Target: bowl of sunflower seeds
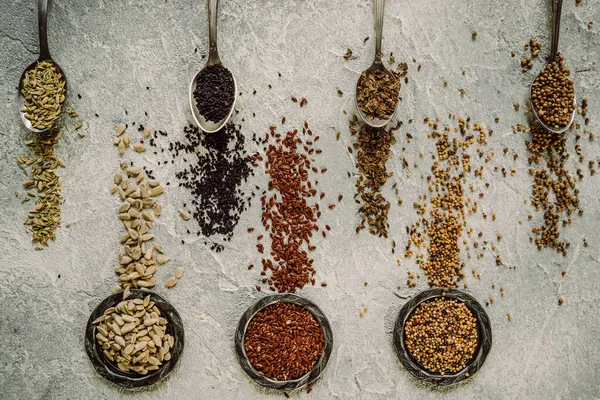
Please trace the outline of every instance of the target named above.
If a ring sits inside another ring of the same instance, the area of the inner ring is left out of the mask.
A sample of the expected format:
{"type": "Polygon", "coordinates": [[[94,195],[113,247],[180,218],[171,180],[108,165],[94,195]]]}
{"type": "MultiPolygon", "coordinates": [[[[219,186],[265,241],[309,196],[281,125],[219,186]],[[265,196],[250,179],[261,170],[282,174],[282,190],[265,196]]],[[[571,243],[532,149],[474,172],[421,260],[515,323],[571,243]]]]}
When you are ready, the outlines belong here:
{"type": "Polygon", "coordinates": [[[85,349],[96,371],[103,377],[119,386],[130,389],[150,386],[166,378],[179,362],[184,346],[184,330],[181,318],[175,308],[159,295],[138,289],[127,290],[113,294],[100,303],[92,313],[87,324],[85,338],[85,349]]]}
{"type": "Polygon", "coordinates": [[[403,306],[399,313],[394,327],[393,340],[395,351],[402,365],[417,379],[443,386],[451,385],[472,377],[482,366],[492,346],[492,333],[489,317],[481,305],[470,295],[460,290],[445,288],[436,288],[421,292],[403,306]]]}

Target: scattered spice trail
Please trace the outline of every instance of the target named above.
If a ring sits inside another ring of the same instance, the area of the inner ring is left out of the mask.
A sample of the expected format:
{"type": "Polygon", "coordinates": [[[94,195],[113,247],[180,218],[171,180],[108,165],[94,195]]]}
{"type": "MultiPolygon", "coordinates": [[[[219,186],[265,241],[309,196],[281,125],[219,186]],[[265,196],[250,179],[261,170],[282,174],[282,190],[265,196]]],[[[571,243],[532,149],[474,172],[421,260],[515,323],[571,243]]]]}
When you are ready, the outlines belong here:
{"type": "Polygon", "coordinates": [[[387,171],[386,164],[391,154],[391,146],[395,143],[394,132],[402,125],[399,121],[394,128],[373,128],[366,124],[359,124],[357,116],[352,116],[349,128],[351,135],[357,137],[353,146],[356,150],[356,165],[359,175],[356,184],[356,193],[355,198],[359,196],[361,205],[359,211],[362,217],[361,221],[356,229],[357,233],[368,227],[369,233],[388,238],[389,225],[388,220],[388,215],[390,208],[390,203],[382,195],[381,190],[392,173],[387,171]]]}
{"type": "MultiPolygon", "coordinates": [[[[276,133],[276,126],[271,126],[266,138],[269,142],[266,153],[265,171],[270,177],[267,191],[261,195],[262,213],[262,223],[271,240],[270,258],[262,258],[262,284],[268,284],[272,291],[293,293],[307,284],[315,285],[313,262],[308,253],[317,247],[310,244],[313,233],[319,230],[317,222],[322,212],[318,203],[311,205],[308,199],[317,197],[318,192],[316,188],[318,181],[312,181],[308,175],[327,172],[325,168],[319,170],[310,159],[315,155],[322,152],[314,147],[320,136],[314,136],[306,121],[300,134],[297,129],[284,134],[276,133]],[[266,275],[270,270],[270,276],[266,275]]],[[[257,247],[260,253],[264,253],[264,246],[260,241],[263,235],[259,235],[257,247]]],[[[320,199],[324,198],[325,193],[321,192],[320,199]]],[[[326,237],[326,231],[322,230],[322,236],[326,237]]],[[[257,156],[256,160],[261,160],[263,156],[257,156]]],[[[336,204],[331,204],[328,208],[334,208],[336,204]]]]}
{"type": "MultiPolygon", "coordinates": [[[[25,145],[30,149],[30,155],[26,157],[18,157],[17,162],[19,166],[29,178],[23,185],[26,193],[22,200],[22,204],[36,198],[36,204],[33,210],[29,212],[27,219],[23,224],[32,232],[32,242],[47,246],[49,240],[55,240],[56,236],[55,230],[61,225],[61,207],[63,200],[61,193],[62,180],[57,173],[58,167],[64,167],[65,163],[54,155],[54,149],[61,137],[61,130],[54,130],[44,135],[35,135],[33,139],[26,140],[25,145]]],[[[37,245],[35,250],[42,250],[43,246],[37,245]]]]}
{"type": "MultiPolygon", "coordinates": [[[[119,265],[114,270],[120,284],[113,291],[127,290],[131,288],[153,288],[156,284],[155,274],[158,266],[165,264],[170,260],[164,253],[163,247],[153,240],[154,236],[151,232],[154,222],[162,213],[162,205],[155,199],[164,193],[164,188],[154,176],[151,171],[134,166],[132,162],[128,163],[120,162],[120,171],[117,171],[113,179],[113,184],[110,188],[110,194],[117,194],[122,202],[118,210],[118,217],[122,221],[125,231],[120,240],[123,248],[119,255],[119,265]]],[[[131,145],[131,140],[126,131],[128,125],[121,123],[116,127],[114,145],[118,147],[120,154],[122,149],[131,145]]],[[[169,278],[164,284],[168,288],[174,287],[183,274],[183,268],[179,268],[175,273],[175,277],[169,278]]],[[[144,145],[141,141],[132,145],[135,151],[140,152],[144,145]]],[[[146,128],[142,133],[142,139],[150,137],[150,129],[146,128]]]]}
{"type": "MultiPolygon", "coordinates": [[[[427,136],[435,141],[437,152],[432,157],[434,161],[427,179],[429,195],[419,195],[420,200],[414,204],[417,214],[421,217],[406,230],[410,236],[404,256],[408,258],[414,254],[413,245],[416,250],[427,246],[427,258],[421,253],[416,254],[417,262],[428,278],[429,285],[437,287],[458,287],[458,281],[465,277],[460,252],[460,241],[466,226],[466,216],[478,212],[478,202],[466,196],[467,177],[470,173],[482,180],[484,174],[483,167],[474,168],[471,162],[471,156],[466,151],[473,143],[482,146],[487,145],[487,136],[492,134],[493,130],[486,131],[483,126],[475,122],[471,124],[469,119],[459,117],[457,126],[448,126],[438,129],[439,116],[435,121],[424,119],[434,130],[427,136]],[[460,132],[461,138],[451,138],[451,132],[460,132]]],[[[473,243],[473,248],[478,250],[477,259],[482,258],[487,247],[487,241],[480,249],[478,240],[483,240],[481,231],[473,243]]],[[[408,286],[415,286],[414,274],[409,273],[408,286]]],[[[486,154],[479,146],[476,151],[481,159],[486,154]]],[[[496,264],[502,264],[502,258],[496,254],[495,258],[496,264]]],[[[490,152],[485,159],[485,163],[492,159],[494,153],[490,152]]],[[[469,185],[470,192],[474,192],[474,185],[469,185]]],[[[467,231],[469,237],[473,231],[470,227],[467,231]]],[[[484,192],[479,192],[479,198],[484,196],[484,192]]],[[[496,247],[492,245],[490,250],[495,251],[496,247]]],[[[467,244],[466,249],[471,249],[467,244]]],[[[491,220],[495,220],[494,214],[491,220]]]]}
{"type": "Polygon", "coordinates": [[[257,313],[249,323],[244,341],[245,351],[252,366],[269,378],[280,381],[289,380],[299,378],[308,373],[317,362],[324,350],[324,339],[323,330],[312,314],[301,306],[288,303],[280,302],[268,306],[257,313]]]}
{"type": "Polygon", "coordinates": [[[194,197],[191,203],[191,214],[198,223],[200,229],[198,233],[205,236],[222,235],[229,239],[238,223],[242,212],[250,206],[252,196],[242,192],[241,185],[246,182],[249,176],[254,174],[252,166],[252,156],[245,151],[245,140],[239,126],[230,123],[218,132],[208,134],[201,131],[195,126],[191,125],[184,129],[185,140],[169,143],[169,150],[173,158],[182,159],[186,164],[184,168],[175,174],[179,182],[179,186],[187,188],[194,197]]]}
{"type": "MultiPolygon", "coordinates": [[[[532,204],[536,211],[543,212],[544,223],[540,226],[532,228],[533,238],[531,238],[539,249],[546,247],[552,248],[566,256],[570,243],[560,239],[560,226],[564,227],[572,223],[572,214],[578,211],[579,215],[583,215],[583,210],[580,206],[579,195],[579,190],[576,185],[577,180],[568,170],[566,166],[567,155],[565,134],[556,134],[545,129],[536,121],[531,120],[530,125],[531,140],[526,142],[529,155],[528,161],[530,165],[529,174],[533,177],[532,196],[532,204]]],[[[579,149],[579,143],[575,146],[579,149]]]]}

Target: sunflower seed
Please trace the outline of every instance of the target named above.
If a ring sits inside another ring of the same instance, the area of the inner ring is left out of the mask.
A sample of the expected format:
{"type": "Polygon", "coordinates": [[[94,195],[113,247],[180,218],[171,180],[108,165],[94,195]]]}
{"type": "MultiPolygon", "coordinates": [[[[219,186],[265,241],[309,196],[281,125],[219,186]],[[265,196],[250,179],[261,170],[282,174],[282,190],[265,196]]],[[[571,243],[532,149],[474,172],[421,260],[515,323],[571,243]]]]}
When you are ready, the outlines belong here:
{"type": "Polygon", "coordinates": [[[121,124],[117,125],[115,133],[116,136],[120,136],[125,132],[126,126],[124,123],[119,123],[121,124]]]}
{"type": "Polygon", "coordinates": [[[181,210],[178,210],[179,215],[180,215],[183,220],[188,221],[190,218],[190,216],[188,212],[180,209],[181,210]]]}
{"type": "Polygon", "coordinates": [[[146,150],[146,146],[140,143],[135,143],[133,147],[136,152],[145,152],[146,150]]]}
{"type": "Polygon", "coordinates": [[[157,256],[157,263],[160,265],[167,263],[170,259],[170,258],[162,254],[157,256]]]}
{"type": "Polygon", "coordinates": [[[167,280],[165,283],[165,287],[170,288],[174,287],[177,283],[177,279],[173,277],[168,279],[167,280]]]}

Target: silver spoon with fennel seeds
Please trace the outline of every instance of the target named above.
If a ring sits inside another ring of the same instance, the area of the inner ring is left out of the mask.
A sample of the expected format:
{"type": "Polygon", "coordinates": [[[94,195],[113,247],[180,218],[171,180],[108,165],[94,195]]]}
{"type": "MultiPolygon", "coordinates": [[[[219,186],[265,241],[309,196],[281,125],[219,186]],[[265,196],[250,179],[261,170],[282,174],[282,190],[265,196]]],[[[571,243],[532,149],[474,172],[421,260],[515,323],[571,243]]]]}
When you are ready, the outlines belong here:
{"type": "Polygon", "coordinates": [[[374,59],[372,65],[360,75],[356,85],[355,98],[357,113],[364,122],[373,127],[377,128],[385,126],[392,118],[395,113],[397,104],[400,87],[399,79],[383,65],[381,58],[382,31],[384,19],[385,0],[374,0],[375,10],[375,41],[376,45],[374,59]]]}
{"type": "Polygon", "coordinates": [[[219,131],[227,122],[232,115],[237,98],[237,84],[233,75],[230,71],[223,66],[218,53],[217,44],[217,30],[218,0],[209,0],[208,5],[209,27],[209,55],[207,63],[204,68],[195,75],[190,84],[189,95],[190,108],[195,121],[200,128],[205,132],[212,133],[219,131]],[[208,96],[201,96],[195,95],[198,88],[198,84],[199,80],[206,79],[207,75],[225,75],[225,80],[232,81],[233,93],[231,93],[231,88],[225,92],[222,86],[223,82],[213,88],[216,90],[208,96]],[[208,115],[203,115],[199,107],[198,100],[203,101],[208,108],[218,108],[216,115],[224,115],[217,122],[208,115]],[[223,94],[228,98],[224,104],[222,99],[220,98],[223,94]],[[218,106],[214,104],[221,102],[218,106]],[[228,113],[226,107],[229,106],[228,113]]]}
{"type": "Polygon", "coordinates": [[[22,123],[30,131],[36,133],[42,133],[49,130],[59,118],[67,93],[67,79],[62,69],[52,58],[49,51],[47,36],[47,22],[48,0],[38,0],[38,24],[40,51],[38,59],[26,68],[22,74],[19,81],[17,100],[18,109],[22,123]],[[38,79],[45,79],[40,83],[38,79]]]}
{"type": "Polygon", "coordinates": [[[553,124],[545,119],[543,115],[544,111],[539,109],[536,100],[534,92],[541,89],[543,85],[541,77],[548,72],[547,70],[550,64],[554,64],[561,74],[563,68],[562,59],[558,55],[558,48],[560,29],[560,25],[562,6],[562,0],[552,0],[552,26],[551,49],[548,65],[539,73],[530,86],[530,91],[529,95],[533,111],[536,118],[545,129],[551,132],[558,134],[565,132],[572,125],[576,111],[576,99],[572,83],[564,76],[562,81],[567,81],[572,91],[573,99],[572,105],[566,104],[560,105],[563,107],[562,114],[566,114],[569,111],[568,106],[572,107],[568,123],[560,125],[553,124]]]}

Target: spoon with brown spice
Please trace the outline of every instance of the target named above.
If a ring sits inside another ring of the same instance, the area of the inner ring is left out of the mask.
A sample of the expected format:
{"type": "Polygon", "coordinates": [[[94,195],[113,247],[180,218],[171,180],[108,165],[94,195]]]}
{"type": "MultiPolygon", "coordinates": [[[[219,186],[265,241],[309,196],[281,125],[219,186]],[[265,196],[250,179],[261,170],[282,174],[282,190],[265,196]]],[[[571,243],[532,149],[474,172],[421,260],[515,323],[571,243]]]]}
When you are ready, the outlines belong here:
{"type": "Polygon", "coordinates": [[[558,54],[558,47],[562,4],[562,0],[552,0],[552,14],[553,18],[551,50],[549,62],[532,83],[530,89],[530,99],[535,116],[545,129],[554,133],[563,133],[570,127],[573,122],[576,110],[576,101],[573,82],[568,79],[570,72],[564,65],[564,58],[558,54]]]}
{"type": "Polygon", "coordinates": [[[209,57],[206,66],[195,75],[191,82],[189,93],[190,109],[197,124],[204,132],[211,133],[219,131],[227,122],[232,115],[237,97],[237,86],[234,76],[228,69],[224,67],[220,59],[217,48],[217,22],[218,0],[209,0],[208,6],[209,24],[209,57]]]}
{"type": "Polygon", "coordinates": [[[65,74],[57,63],[51,57],[48,46],[47,33],[47,20],[48,0],[38,0],[38,24],[40,48],[40,54],[37,60],[27,67],[20,77],[18,89],[17,103],[21,121],[28,130],[35,133],[43,133],[52,128],[60,116],[67,91],[67,82],[65,74]]]}
{"type": "Polygon", "coordinates": [[[355,96],[356,107],[360,117],[364,122],[373,127],[383,127],[390,121],[394,114],[397,106],[400,87],[399,78],[392,72],[387,69],[383,64],[381,58],[382,31],[384,14],[385,0],[374,0],[375,8],[375,22],[376,46],[374,59],[372,65],[365,71],[363,71],[357,82],[355,96]]]}

